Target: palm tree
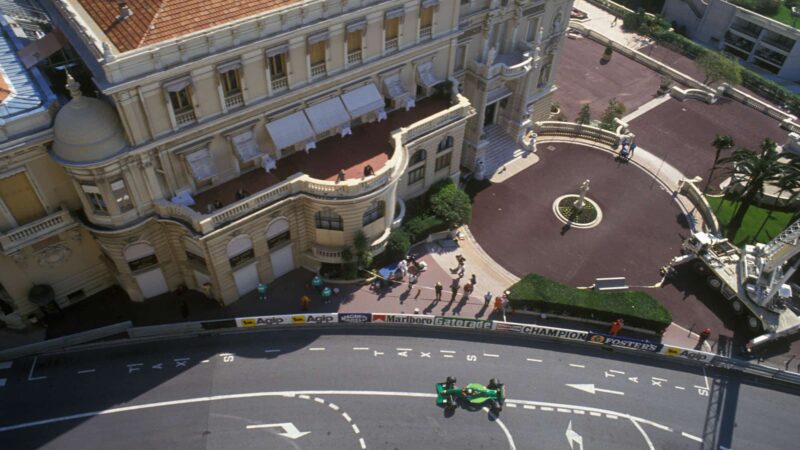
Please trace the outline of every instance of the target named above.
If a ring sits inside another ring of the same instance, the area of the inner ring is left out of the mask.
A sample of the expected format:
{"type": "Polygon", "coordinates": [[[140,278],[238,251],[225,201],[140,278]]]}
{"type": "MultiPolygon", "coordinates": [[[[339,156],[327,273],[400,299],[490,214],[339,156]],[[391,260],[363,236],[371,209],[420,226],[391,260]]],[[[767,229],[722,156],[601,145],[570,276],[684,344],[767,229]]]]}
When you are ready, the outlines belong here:
{"type": "Polygon", "coordinates": [[[739,204],[728,226],[727,233],[728,238],[733,242],[738,231],[749,208],[763,191],[765,186],[770,183],[776,183],[783,173],[783,164],[778,161],[779,157],[775,142],[768,138],[761,143],[761,153],[757,154],[743,148],[734,151],[732,155],[718,161],[718,166],[732,164],[725,172],[733,177],[733,181],[741,180],[744,184],[743,190],[733,195],[739,204]]]}
{"type": "Polygon", "coordinates": [[[731,150],[735,145],[734,139],[728,135],[723,135],[717,134],[711,145],[716,148],[716,152],[714,162],[711,169],[705,186],[703,190],[703,194],[707,193],[720,157],[722,150],[731,150]]]}
{"type": "MultiPolygon", "coordinates": [[[[779,189],[775,207],[780,208],[780,198],[786,192],[793,194],[786,200],[784,204],[791,204],[794,200],[800,196],[800,156],[793,154],[788,154],[784,157],[788,160],[783,163],[780,177],[775,184],[779,189]]],[[[775,209],[771,208],[755,236],[753,240],[758,236],[771,218],[775,209]]]]}

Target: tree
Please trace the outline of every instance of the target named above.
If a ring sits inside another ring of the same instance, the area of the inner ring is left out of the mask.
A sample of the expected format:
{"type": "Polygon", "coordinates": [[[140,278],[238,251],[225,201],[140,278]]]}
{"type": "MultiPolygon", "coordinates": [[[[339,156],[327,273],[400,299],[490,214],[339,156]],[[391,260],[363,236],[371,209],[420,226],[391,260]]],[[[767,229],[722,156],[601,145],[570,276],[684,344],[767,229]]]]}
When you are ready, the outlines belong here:
{"type": "Polygon", "coordinates": [[[728,57],[720,52],[708,51],[696,58],[697,65],[704,71],[706,77],[702,84],[714,83],[718,81],[727,82],[734,85],[742,84],[742,69],[738,62],[728,57]]]}
{"type": "Polygon", "coordinates": [[[400,229],[397,229],[392,231],[388,239],[386,248],[385,250],[387,258],[391,261],[396,261],[406,257],[410,248],[411,244],[409,235],[404,231],[400,229]]]}
{"type": "Polygon", "coordinates": [[[719,160],[720,155],[722,150],[729,150],[735,147],[734,139],[730,136],[717,134],[711,145],[716,148],[716,152],[714,162],[711,169],[705,186],[703,190],[703,194],[707,193],[719,160]]]}
{"type": "Polygon", "coordinates": [[[617,126],[613,119],[622,117],[626,110],[626,106],[615,98],[611,98],[608,105],[601,118],[600,128],[611,131],[615,130],[617,126]]]}
{"type": "MultiPolygon", "coordinates": [[[[793,154],[788,154],[782,166],[782,173],[775,185],[780,189],[777,194],[776,207],[780,207],[780,198],[786,191],[791,193],[785,204],[790,204],[800,196],[800,156],[793,154]]],[[[771,208],[754,237],[758,236],[771,218],[775,209],[771,208]]]]}
{"type": "Polygon", "coordinates": [[[355,250],[356,262],[360,268],[366,268],[370,266],[372,262],[372,253],[367,239],[363,231],[358,230],[355,235],[354,238],[353,246],[355,250]]]}
{"type": "Polygon", "coordinates": [[[733,182],[740,182],[744,184],[743,189],[732,196],[739,204],[728,226],[727,237],[733,242],[737,232],[741,226],[749,208],[763,192],[766,185],[770,183],[776,183],[784,173],[783,165],[779,160],[779,155],[775,142],[768,138],[762,142],[760,155],[744,148],[734,151],[731,156],[718,161],[719,165],[731,165],[725,171],[733,177],[733,182]]]}
{"type": "Polygon", "coordinates": [[[433,213],[447,223],[452,229],[469,222],[471,218],[471,205],[469,196],[451,181],[441,186],[441,188],[430,196],[430,206],[433,213]]]}
{"type": "Polygon", "coordinates": [[[587,103],[582,106],[576,119],[575,122],[579,124],[585,125],[589,125],[591,122],[591,112],[590,105],[587,103]]]}

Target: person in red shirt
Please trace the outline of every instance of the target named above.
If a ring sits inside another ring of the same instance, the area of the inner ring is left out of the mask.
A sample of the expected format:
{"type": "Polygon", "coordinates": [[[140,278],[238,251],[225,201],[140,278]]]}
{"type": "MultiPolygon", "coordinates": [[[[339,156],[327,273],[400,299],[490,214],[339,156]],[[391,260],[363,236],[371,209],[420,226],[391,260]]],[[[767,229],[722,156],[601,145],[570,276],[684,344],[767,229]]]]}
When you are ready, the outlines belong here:
{"type": "Polygon", "coordinates": [[[624,323],[624,320],[620,318],[613,322],[610,329],[609,334],[613,335],[611,336],[616,336],[623,327],[624,323]]]}

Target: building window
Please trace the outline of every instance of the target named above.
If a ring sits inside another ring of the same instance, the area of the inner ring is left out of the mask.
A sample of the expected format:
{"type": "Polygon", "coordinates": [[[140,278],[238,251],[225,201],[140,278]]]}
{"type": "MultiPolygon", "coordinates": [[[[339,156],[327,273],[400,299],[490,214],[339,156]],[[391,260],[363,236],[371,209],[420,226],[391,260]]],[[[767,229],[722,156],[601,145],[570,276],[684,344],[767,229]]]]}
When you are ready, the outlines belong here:
{"type": "Polygon", "coordinates": [[[418,149],[411,157],[409,163],[410,166],[413,165],[423,162],[427,159],[427,152],[423,149],[418,149]]]}
{"type": "Polygon", "coordinates": [[[432,30],[434,11],[434,6],[430,6],[428,7],[424,7],[420,10],[419,21],[419,40],[425,40],[432,38],[432,30]]]}
{"type": "Polygon", "coordinates": [[[456,49],[455,60],[455,64],[454,68],[456,71],[465,69],[466,65],[466,61],[467,45],[465,44],[463,45],[459,45],[456,49]]]}
{"type": "Polygon", "coordinates": [[[272,250],[282,246],[286,243],[291,241],[291,236],[289,230],[287,230],[267,240],[268,248],[272,250]]]}
{"type": "Polygon", "coordinates": [[[133,204],[127,188],[123,179],[118,179],[111,182],[110,185],[113,197],[115,200],[120,212],[123,213],[133,209],[133,204]]]}
{"type": "Polygon", "coordinates": [[[410,171],[408,178],[408,185],[411,185],[415,183],[424,179],[425,177],[425,165],[420,166],[420,167],[410,171]]]}
{"type": "Polygon", "coordinates": [[[384,23],[385,39],[385,47],[387,51],[394,50],[398,49],[399,39],[399,28],[400,20],[399,16],[394,18],[386,19],[384,23]]]}
{"type": "Polygon", "coordinates": [[[232,268],[246,264],[255,257],[253,248],[248,248],[242,252],[233,256],[229,257],[229,263],[232,268]]]}
{"type": "Polygon", "coordinates": [[[366,226],[385,216],[385,201],[378,201],[370,206],[364,213],[362,222],[363,226],[366,226]]]}
{"type": "Polygon", "coordinates": [[[347,33],[347,64],[356,64],[361,62],[362,58],[362,30],[355,30],[347,33]]]}
{"type": "Polygon", "coordinates": [[[437,153],[445,151],[448,149],[452,148],[454,144],[454,138],[451,136],[447,136],[446,138],[441,141],[438,145],[437,149],[437,153]]]}
{"type": "Polygon", "coordinates": [[[186,155],[186,161],[195,180],[200,181],[210,179],[215,173],[213,161],[210,151],[206,148],[190,153],[186,155]]]}
{"type": "Polygon", "coordinates": [[[451,162],[452,152],[445,154],[440,156],[436,158],[435,163],[435,172],[439,172],[439,171],[450,167],[451,162]]]}
{"type": "Polygon", "coordinates": [[[320,211],[315,214],[316,227],[317,229],[338,230],[340,231],[343,230],[343,224],[341,216],[330,210],[326,210],[324,211],[320,211]]]}
{"type": "Polygon", "coordinates": [[[221,79],[224,96],[228,97],[232,95],[241,93],[241,87],[239,69],[231,69],[221,74],[221,79]]]}
{"type": "Polygon", "coordinates": [[[101,214],[105,215],[108,214],[108,209],[106,204],[97,186],[92,184],[81,184],[82,191],[83,191],[94,214],[101,214]]]}
{"type": "Polygon", "coordinates": [[[191,97],[188,86],[176,91],[169,91],[170,100],[173,110],[176,115],[184,112],[192,110],[191,97]]]}
{"type": "Polygon", "coordinates": [[[282,53],[272,56],[268,57],[268,63],[269,67],[270,75],[273,80],[282,78],[286,77],[286,53],[282,53]]]}
{"type": "Polygon", "coordinates": [[[312,78],[326,75],[326,47],[327,41],[322,41],[309,45],[309,60],[312,78]]]}
{"type": "Polygon", "coordinates": [[[189,262],[194,265],[206,269],[206,262],[204,257],[197,254],[186,249],[185,253],[189,262]]]}
{"type": "Polygon", "coordinates": [[[526,42],[534,42],[537,36],[539,20],[538,18],[529,19],[527,32],[526,37],[526,42]]]}

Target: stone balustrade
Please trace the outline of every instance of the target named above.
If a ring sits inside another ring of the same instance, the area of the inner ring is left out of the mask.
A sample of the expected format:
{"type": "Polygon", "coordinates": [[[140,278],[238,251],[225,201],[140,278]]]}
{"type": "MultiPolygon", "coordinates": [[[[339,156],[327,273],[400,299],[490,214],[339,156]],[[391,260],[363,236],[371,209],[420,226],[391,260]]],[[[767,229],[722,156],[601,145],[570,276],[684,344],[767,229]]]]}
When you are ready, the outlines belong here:
{"type": "Polygon", "coordinates": [[[595,127],[568,122],[547,121],[535,122],[535,130],[538,135],[542,137],[551,136],[556,136],[572,138],[581,138],[615,147],[619,144],[620,136],[612,131],[605,130],[595,127]]]}
{"type": "Polygon", "coordinates": [[[12,229],[7,232],[0,235],[0,246],[3,252],[7,254],[24,247],[42,238],[65,229],[76,223],[74,219],[67,209],[63,209],[52,214],[24,225],[12,229]]]}

